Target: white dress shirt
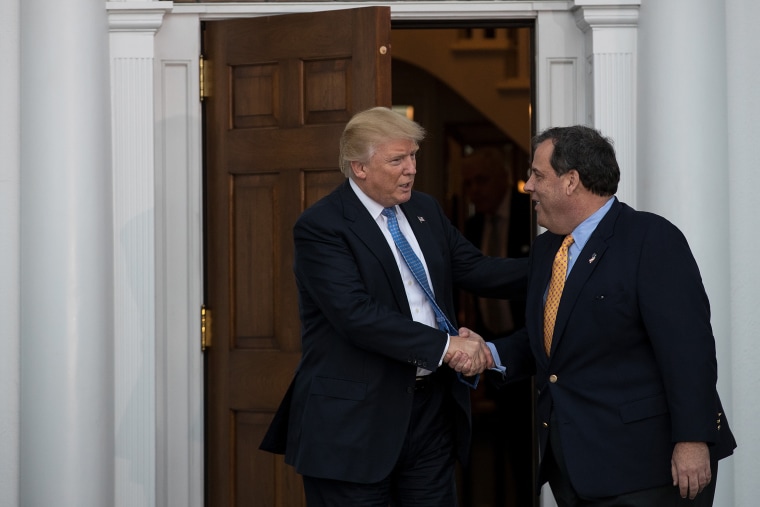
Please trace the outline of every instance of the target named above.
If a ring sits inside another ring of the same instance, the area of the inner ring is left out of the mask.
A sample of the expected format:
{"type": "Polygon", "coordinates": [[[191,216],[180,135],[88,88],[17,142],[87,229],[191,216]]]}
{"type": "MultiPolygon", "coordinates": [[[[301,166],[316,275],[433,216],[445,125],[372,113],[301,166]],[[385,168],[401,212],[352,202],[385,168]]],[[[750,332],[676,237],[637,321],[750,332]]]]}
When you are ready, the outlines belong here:
{"type": "MultiPolygon", "coordinates": [[[[384,207],[366,195],[353,180],[349,180],[352,189],[378,225],[394,255],[402,279],[413,320],[427,325],[431,327],[438,328],[433,308],[424,291],[415,278],[397,247],[387,226],[387,218],[381,214],[384,207]]],[[[406,217],[399,207],[395,206],[397,219],[400,230],[423,265],[426,275],[430,281],[429,272],[423,254],[406,217]]],[[[422,376],[430,373],[429,370],[418,368],[417,376],[422,376]]],[[[440,366],[449,344],[448,339],[443,354],[439,361],[440,366]]],[[[432,283],[429,284],[433,292],[432,283]]]]}

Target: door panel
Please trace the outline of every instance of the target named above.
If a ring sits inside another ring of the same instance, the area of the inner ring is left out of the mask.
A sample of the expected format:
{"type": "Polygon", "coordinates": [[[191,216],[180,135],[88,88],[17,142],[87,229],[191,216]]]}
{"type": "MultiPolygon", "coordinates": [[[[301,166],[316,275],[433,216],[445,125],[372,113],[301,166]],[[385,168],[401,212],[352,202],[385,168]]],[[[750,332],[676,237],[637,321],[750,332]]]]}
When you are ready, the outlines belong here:
{"type": "Polygon", "coordinates": [[[205,100],[206,306],[213,312],[213,343],[206,353],[206,506],[213,507],[266,505],[286,507],[304,505],[300,478],[280,457],[259,451],[258,446],[291,379],[300,356],[300,326],[293,269],[292,227],[301,212],[344,180],[337,167],[339,137],[347,120],[356,112],[377,105],[390,106],[390,7],[370,7],[326,12],[207,22],[203,34],[210,97],[205,100]]]}

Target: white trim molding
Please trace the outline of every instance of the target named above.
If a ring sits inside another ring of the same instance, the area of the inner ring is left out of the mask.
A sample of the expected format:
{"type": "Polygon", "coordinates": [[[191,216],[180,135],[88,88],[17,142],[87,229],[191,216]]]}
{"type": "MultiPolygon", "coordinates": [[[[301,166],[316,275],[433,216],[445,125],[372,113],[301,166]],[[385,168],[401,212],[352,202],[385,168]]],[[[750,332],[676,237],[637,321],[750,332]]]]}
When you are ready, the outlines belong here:
{"type": "Polygon", "coordinates": [[[154,38],[173,2],[107,2],[110,47],[113,174],[114,316],[115,498],[113,504],[117,507],[152,507],[156,505],[157,475],[156,471],[158,442],[157,435],[157,369],[156,310],[156,223],[154,107],[154,38]]]}
{"type": "Polygon", "coordinates": [[[640,0],[605,1],[601,0],[574,0],[574,9],[577,26],[586,34],[586,59],[588,81],[587,90],[588,115],[585,123],[598,129],[613,140],[622,173],[617,196],[636,208],[636,142],[637,74],[638,52],[637,46],[640,0]]]}

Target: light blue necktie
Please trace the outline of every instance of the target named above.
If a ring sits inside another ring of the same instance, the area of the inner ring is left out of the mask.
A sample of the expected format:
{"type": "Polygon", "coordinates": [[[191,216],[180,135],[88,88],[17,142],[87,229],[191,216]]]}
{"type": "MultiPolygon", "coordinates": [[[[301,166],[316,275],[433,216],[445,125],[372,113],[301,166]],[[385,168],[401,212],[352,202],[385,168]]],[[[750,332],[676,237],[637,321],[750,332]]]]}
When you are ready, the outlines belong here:
{"type": "Polygon", "coordinates": [[[458,331],[450,322],[437,304],[431,291],[423,265],[412,249],[405,237],[400,231],[395,211],[395,208],[384,208],[382,213],[387,219],[388,228],[396,245],[414,276],[424,291],[433,308],[435,314],[439,329],[444,330],[451,336],[458,336],[458,331]]]}

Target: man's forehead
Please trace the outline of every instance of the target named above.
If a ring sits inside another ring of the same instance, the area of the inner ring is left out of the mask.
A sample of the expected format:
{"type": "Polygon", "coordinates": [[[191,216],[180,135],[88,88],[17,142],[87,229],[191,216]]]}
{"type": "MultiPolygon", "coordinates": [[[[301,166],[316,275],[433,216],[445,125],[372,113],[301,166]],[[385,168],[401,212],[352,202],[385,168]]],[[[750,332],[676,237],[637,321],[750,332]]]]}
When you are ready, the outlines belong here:
{"type": "Polygon", "coordinates": [[[413,151],[418,149],[418,144],[412,140],[400,139],[392,140],[379,144],[376,149],[377,152],[392,153],[405,153],[409,151],[413,151]]]}

